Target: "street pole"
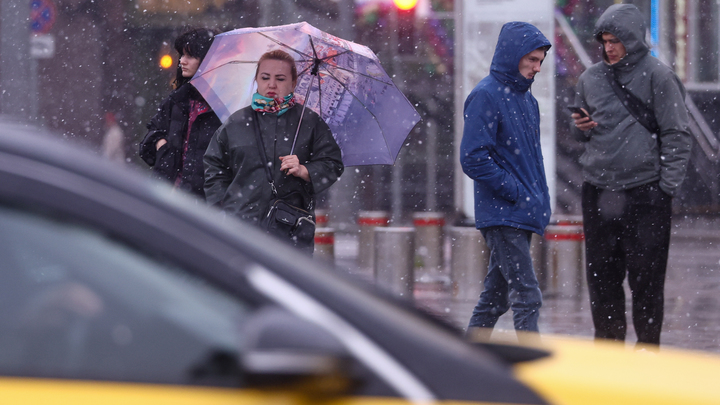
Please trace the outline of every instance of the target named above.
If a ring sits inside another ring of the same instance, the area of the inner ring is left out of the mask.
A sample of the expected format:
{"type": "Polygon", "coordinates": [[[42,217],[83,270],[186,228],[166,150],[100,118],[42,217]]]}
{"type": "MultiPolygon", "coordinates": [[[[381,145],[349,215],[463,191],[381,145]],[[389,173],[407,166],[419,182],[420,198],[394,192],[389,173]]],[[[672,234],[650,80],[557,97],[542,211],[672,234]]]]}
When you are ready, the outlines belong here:
{"type": "MultiPolygon", "coordinates": [[[[400,65],[398,49],[398,38],[399,32],[397,11],[395,7],[391,7],[390,12],[390,26],[391,34],[389,38],[392,60],[392,78],[398,88],[404,93],[405,87],[403,76],[400,71],[400,65]]],[[[396,226],[402,219],[402,166],[399,159],[399,154],[392,167],[391,180],[391,219],[396,226]]]]}
{"type": "Polygon", "coordinates": [[[438,211],[437,196],[437,183],[438,157],[437,153],[438,133],[438,127],[437,122],[434,118],[430,118],[427,122],[426,153],[426,210],[432,212],[438,211]]]}
{"type": "Polygon", "coordinates": [[[34,87],[31,72],[30,45],[30,25],[29,20],[30,8],[28,0],[0,0],[0,56],[0,113],[17,119],[26,120],[30,119],[37,110],[37,93],[32,91],[34,87]]]}
{"type": "MultiPolygon", "coordinates": [[[[341,226],[340,230],[349,229],[355,225],[353,219],[361,208],[362,203],[361,199],[357,198],[357,194],[361,185],[361,179],[360,175],[355,168],[346,168],[341,178],[336,185],[329,189],[329,195],[331,211],[335,223],[341,226]]],[[[355,24],[355,5],[354,0],[338,0],[339,19],[336,30],[339,37],[351,41],[355,41],[354,22],[355,24]]]]}
{"type": "Polygon", "coordinates": [[[464,124],[463,110],[467,90],[463,88],[465,72],[464,67],[465,44],[464,35],[464,0],[454,1],[454,50],[453,54],[454,58],[454,71],[453,75],[454,85],[454,154],[453,158],[454,164],[454,174],[453,178],[454,184],[454,205],[455,211],[463,214],[470,218],[474,218],[474,198],[467,192],[473,185],[469,178],[464,174],[460,161],[460,144],[462,139],[464,124]]]}

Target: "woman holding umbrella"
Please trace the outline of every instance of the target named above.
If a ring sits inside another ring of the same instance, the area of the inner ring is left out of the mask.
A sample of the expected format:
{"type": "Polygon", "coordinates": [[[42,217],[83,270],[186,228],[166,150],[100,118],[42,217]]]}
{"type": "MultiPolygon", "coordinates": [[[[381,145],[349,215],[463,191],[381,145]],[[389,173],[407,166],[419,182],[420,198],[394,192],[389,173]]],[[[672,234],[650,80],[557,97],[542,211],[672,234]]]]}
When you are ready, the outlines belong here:
{"type": "MultiPolygon", "coordinates": [[[[242,219],[258,225],[270,210],[271,203],[277,196],[292,205],[306,209],[314,217],[313,207],[315,195],[325,190],[335,182],[344,170],[341,152],[328,126],[319,115],[295,102],[294,92],[298,76],[295,61],[289,54],[281,50],[275,50],[263,54],[258,61],[255,76],[257,91],[253,96],[251,105],[235,112],[220,128],[210,142],[204,158],[205,172],[205,195],[208,203],[242,219]]],[[[295,245],[312,254],[312,241],[309,245],[299,245],[296,240],[295,245]]]]}
{"type": "Polygon", "coordinates": [[[204,181],[202,159],[210,139],[221,124],[219,119],[196,89],[188,82],[193,77],[210,47],[217,32],[206,28],[189,29],[176,39],[174,46],[180,56],[174,85],[175,89],[163,102],[155,115],[147,125],[149,131],[140,144],[139,155],[153,170],[153,176],[172,182],[175,187],[189,192],[204,199],[203,185],[204,181]]]}

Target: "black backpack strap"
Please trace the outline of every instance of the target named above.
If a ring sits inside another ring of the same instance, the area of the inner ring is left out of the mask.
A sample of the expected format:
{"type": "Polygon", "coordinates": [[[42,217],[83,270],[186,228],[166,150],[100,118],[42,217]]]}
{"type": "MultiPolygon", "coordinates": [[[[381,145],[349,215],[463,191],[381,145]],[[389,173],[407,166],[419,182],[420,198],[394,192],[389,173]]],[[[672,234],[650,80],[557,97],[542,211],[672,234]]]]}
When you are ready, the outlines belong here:
{"type": "Polygon", "coordinates": [[[649,131],[655,134],[659,134],[660,129],[653,111],[635,95],[631,93],[623,86],[619,82],[615,69],[610,66],[606,75],[611,87],[622,103],[634,118],[649,131]]]}

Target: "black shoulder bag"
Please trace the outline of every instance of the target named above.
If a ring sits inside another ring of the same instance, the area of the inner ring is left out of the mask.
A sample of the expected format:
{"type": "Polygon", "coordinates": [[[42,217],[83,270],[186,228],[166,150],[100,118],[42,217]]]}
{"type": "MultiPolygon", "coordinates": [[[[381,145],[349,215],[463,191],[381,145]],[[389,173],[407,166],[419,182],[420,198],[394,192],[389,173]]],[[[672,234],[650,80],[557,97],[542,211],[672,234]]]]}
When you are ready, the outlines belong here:
{"type": "Polygon", "coordinates": [[[271,171],[268,163],[264,143],[260,131],[258,113],[254,112],[253,118],[255,126],[255,133],[259,149],[261,161],[264,167],[267,179],[271,187],[273,198],[268,212],[261,220],[260,226],[269,233],[282,239],[290,241],[294,246],[302,248],[310,248],[314,243],[315,223],[311,213],[313,202],[312,197],[307,209],[299,208],[288,203],[278,196],[271,171]]]}
{"type": "Polygon", "coordinates": [[[619,82],[615,69],[611,67],[609,68],[610,74],[606,75],[614,92],[634,118],[649,131],[654,134],[659,134],[660,130],[654,112],[637,97],[631,93],[623,86],[619,82]]]}

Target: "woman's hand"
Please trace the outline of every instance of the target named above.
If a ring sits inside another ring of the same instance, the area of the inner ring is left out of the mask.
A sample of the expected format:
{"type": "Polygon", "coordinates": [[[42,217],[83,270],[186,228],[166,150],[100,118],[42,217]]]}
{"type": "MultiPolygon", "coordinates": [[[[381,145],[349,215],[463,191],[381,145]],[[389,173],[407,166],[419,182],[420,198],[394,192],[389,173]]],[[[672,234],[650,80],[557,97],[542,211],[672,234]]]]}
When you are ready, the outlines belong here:
{"type": "Polygon", "coordinates": [[[299,163],[299,158],[295,155],[289,155],[285,156],[280,156],[281,164],[280,170],[287,175],[292,175],[300,178],[308,182],[310,181],[310,177],[307,168],[299,163]]]}
{"type": "Polygon", "coordinates": [[[156,143],[156,150],[158,150],[164,145],[167,143],[167,140],[163,138],[164,139],[159,139],[156,143]]]}

